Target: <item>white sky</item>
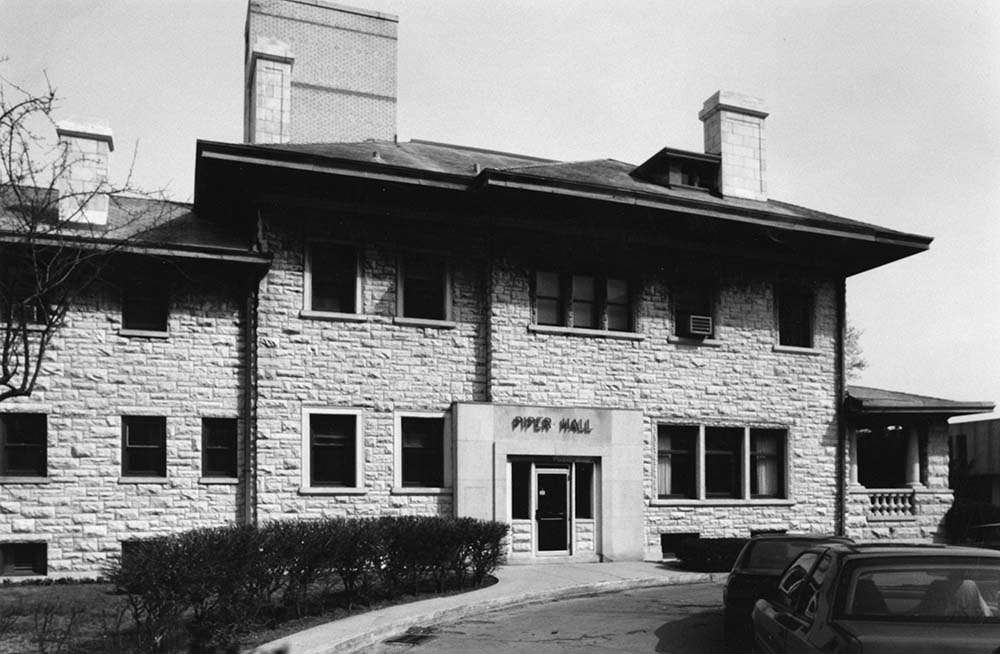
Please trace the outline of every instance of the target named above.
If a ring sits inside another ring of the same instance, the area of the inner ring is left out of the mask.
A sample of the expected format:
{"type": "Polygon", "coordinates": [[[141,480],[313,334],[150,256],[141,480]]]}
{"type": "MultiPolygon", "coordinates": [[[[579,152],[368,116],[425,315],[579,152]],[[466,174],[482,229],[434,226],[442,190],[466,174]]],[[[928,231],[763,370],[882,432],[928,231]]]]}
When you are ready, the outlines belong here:
{"type": "MultiPolygon", "coordinates": [[[[657,1],[351,0],[348,4],[399,15],[399,139],[419,138],[569,160],[612,158],[639,164],[663,146],[702,151],[699,108],[719,88],[763,97],[768,107],[768,184],[770,197],[887,227],[936,237],[930,251],[848,279],[848,319],[863,331],[862,346],[870,367],[857,383],[949,399],[1000,401],[1000,2],[960,0],[657,1]]],[[[0,76],[39,89],[45,72],[62,97],[63,114],[108,118],[115,134],[112,176],[122,179],[138,143],[135,180],[146,189],[167,187],[174,200],[191,199],[196,138],[234,142],[241,140],[243,32],[247,0],[80,0],[0,0],[0,76]]]]}

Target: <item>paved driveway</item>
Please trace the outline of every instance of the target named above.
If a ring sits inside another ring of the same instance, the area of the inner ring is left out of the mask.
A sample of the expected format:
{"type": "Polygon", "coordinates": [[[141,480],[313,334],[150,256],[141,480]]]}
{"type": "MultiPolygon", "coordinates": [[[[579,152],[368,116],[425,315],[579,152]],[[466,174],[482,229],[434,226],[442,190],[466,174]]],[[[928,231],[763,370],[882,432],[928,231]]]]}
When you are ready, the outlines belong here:
{"type": "Polygon", "coordinates": [[[721,584],[717,583],[696,584],[651,588],[533,605],[485,614],[437,627],[415,635],[412,642],[383,642],[364,651],[370,654],[542,654],[572,652],[576,654],[606,654],[614,652],[689,654],[742,654],[749,651],[749,644],[728,646],[722,641],[721,584]]]}

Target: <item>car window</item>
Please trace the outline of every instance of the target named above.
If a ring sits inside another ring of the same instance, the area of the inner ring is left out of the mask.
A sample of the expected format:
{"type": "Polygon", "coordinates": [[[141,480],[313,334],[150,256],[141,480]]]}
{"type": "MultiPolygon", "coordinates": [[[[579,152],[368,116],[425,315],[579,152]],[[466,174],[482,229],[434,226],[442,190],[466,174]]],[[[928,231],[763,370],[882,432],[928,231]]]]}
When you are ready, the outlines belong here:
{"type": "Polygon", "coordinates": [[[785,569],[788,564],[802,552],[814,543],[807,541],[763,540],[752,545],[746,557],[742,567],[779,572],[785,569]]]}
{"type": "Polygon", "coordinates": [[[777,598],[779,602],[789,607],[794,607],[798,590],[818,558],[818,553],[807,552],[800,555],[789,567],[779,581],[777,598]]]}
{"type": "Polygon", "coordinates": [[[822,556],[812,572],[803,584],[803,588],[799,595],[798,609],[805,618],[811,621],[815,616],[821,588],[827,576],[832,564],[832,557],[828,554],[822,556]]]}
{"type": "Polygon", "coordinates": [[[839,611],[847,617],[858,619],[887,619],[919,622],[938,620],[982,622],[1000,622],[1000,608],[997,603],[1000,592],[1000,562],[983,559],[961,559],[957,557],[924,558],[907,560],[895,559],[866,561],[854,569],[838,595],[839,611]]]}

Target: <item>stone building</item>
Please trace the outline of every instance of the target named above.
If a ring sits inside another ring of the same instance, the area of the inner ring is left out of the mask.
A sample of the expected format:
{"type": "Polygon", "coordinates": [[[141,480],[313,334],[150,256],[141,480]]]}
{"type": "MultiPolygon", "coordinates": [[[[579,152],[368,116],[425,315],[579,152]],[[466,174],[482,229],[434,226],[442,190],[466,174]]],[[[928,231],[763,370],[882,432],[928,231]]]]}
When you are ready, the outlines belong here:
{"type": "MultiPolygon", "coordinates": [[[[744,536],[761,531],[786,530],[934,538],[947,503],[947,435],[939,430],[916,431],[916,474],[906,510],[872,526],[876,497],[852,485],[856,442],[844,377],[845,278],[927,249],[931,240],[773,200],[767,194],[765,108],[758,99],[724,91],[712,95],[700,109],[705,153],[654,146],[639,166],[610,159],[569,162],[394,137],[396,17],[309,0],[251,0],[246,31],[245,144],[198,142],[194,206],[170,205],[166,222],[138,238],[115,280],[98,287],[67,315],[34,395],[0,404],[0,558],[3,574],[93,574],[128,541],[199,526],[341,516],[420,514],[471,516],[511,523],[510,561],[585,561],[657,558],[683,535],[744,536]],[[12,456],[18,443],[35,454],[12,456]]],[[[112,198],[105,217],[111,227],[125,214],[129,200],[112,198]]],[[[72,136],[110,144],[110,133],[74,130],[72,136]]]]}

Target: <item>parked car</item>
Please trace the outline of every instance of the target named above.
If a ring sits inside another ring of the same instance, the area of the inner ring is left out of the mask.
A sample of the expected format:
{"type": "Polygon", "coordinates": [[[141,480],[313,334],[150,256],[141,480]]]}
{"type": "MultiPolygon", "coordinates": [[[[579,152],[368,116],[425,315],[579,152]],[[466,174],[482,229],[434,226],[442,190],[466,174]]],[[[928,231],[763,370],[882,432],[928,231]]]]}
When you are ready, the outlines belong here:
{"type": "Polygon", "coordinates": [[[818,534],[794,534],[775,533],[759,535],[753,538],[743,547],[735,562],[723,591],[724,619],[724,636],[728,640],[738,635],[749,633],[750,628],[750,616],[755,602],[770,592],[787,566],[803,551],[814,545],[836,542],[851,543],[851,538],[818,534]]]}
{"type": "Polygon", "coordinates": [[[961,544],[973,547],[980,547],[1000,550],[1000,523],[990,523],[970,527],[966,541],[961,544]]]}
{"type": "Polygon", "coordinates": [[[784,572],[771,596],[757,601],[752,612],[754,653],[784,653],[833,652],[875,654],[904,652],[908,654],[928,653],[993,654],[1000,644],[1000,612],[996,603],[1000,586],[1000,551],[948,546],[927,546],[833,544],[811,548],[800,554],[784,572]]]}

